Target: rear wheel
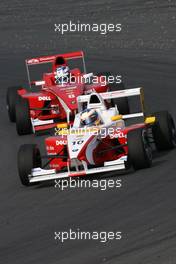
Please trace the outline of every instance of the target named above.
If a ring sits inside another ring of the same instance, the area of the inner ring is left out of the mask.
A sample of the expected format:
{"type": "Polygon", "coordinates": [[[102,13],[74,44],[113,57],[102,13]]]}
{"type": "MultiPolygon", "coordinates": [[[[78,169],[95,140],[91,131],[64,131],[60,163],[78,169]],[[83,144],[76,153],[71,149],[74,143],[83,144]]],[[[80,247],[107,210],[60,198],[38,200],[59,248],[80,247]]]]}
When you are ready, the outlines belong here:
{"type": "Polygon", "coordinates": [[[19,86],[16,86],[12,87],[8,87],[6,97],[6,102],[8,113],[9,119],[11,122],[15,122],[16,120],[15,108],[16,104],[17,97],[19,96],[18,94],[18,90],[20,90],[20,87],[19,86]]]}
{"type": "Polygon", "coordinates": [[[146,168],[150,167],[152,164],[152,151],[148,138],[146,130],[142,129],[136,129],[138,130],[133,130],[128,132],[127,137],[128,147],[128,151],[129,159],[135,170],[146,168]]]}
{"type": "Polygon", "coordinates": [[[156,118],[156,122],[153,127],[152,130],[155,143],[158,150],[168,150],[173,148],[176,147],[176,133],[175,124],[173,119],[171,115],[168,111],[160,111],[162,112],[157,112],[153,114],[156,118]]]}
{"type": "Polygon", "coordinates": [[[31,184],[29,180],[29,175],[31,172],[33,168],[41,167],[41,157],[40,152],[36,144],[25,144],[21,146],[18,152],[18,170],[20,179],[22,184],[26,186],[32,185],[31,184]]]}
{"type": "Polygon", "coordinates": [[[23,98],[19,97],[16,104],[16,125],[17,133],[20,135],[24,135],[33,133],[32,132],[32,126],[31,122],[30,115],[29,103],[27,99],[23,98]]]}

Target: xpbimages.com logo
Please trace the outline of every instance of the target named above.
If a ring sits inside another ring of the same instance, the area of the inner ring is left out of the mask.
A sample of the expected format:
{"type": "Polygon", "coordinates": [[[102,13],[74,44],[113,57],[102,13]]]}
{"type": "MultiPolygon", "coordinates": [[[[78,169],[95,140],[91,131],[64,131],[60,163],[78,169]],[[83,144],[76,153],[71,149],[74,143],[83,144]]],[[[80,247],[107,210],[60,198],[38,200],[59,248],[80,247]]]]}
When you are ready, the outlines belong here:
{"type": "Polygon", "coordinates": [[[83,241],[84,240],[90,240],[97,241],[102,243],[106,243],[113,240],[121,240],[122,238],[122,232],[118,231],[108,231],[110,232],[104,231],[99,231],[101,232],[95,231],[91,231],[93,232],[87,231],[82,231],[78,228],[75,230],[69,229],[68,231],[64,231],[54,232],[54,239],[58,241],[59,242],[63,243],[68,240],[75,240],[73,241],[79,240],[83,241]]]}
{"type": "Polygon", "coordinates": [[[101,74],[103,75],[99,76],[93,75],[93,73],[90,73],[86,75],[80,75],[76,76],[74,75],[70,72],[68,75],[68,76],[57,77],[57,73],[55,71],[56,76],[55,77],[57,84],[64,86],[69,83],[74,85],[77,84],[85,84],[89,85],[92,84],[96,85],[105,86],[111,84],[121,84],[122,82],[122,76],[120,75],[114,75],[108,74],[108,76],[101,74]]]}
{"type": "Polygon", "coordinates": [[[122,28],[122,24],[118,23],[119,24],[108,23],[110,24],[104,23],[99,23],[101,24],[93,23],[92,24],[86,23],[80,23],[80,21],[78,21],[75,23],[74,23],[71,21],[67,22],[69,23],[54,24],[54,31],[59,33],[63,35],[67,32],[94,32],[98,33],[102,35],[105,35],[109,33],[116,32],[121,32],[122,28]]]}
{"type": "Polygon", "coordinates": [[[95,179],[91,180],[87,179],[79,179],[79,178],[76,180],[71,177],[67,180],[68,179],[63,179],[55,180],[55,188],[58,188],[63,191],[67,189],[85,188],[90,189],[94,188],[95,189],[99,189],[102,191],[104,191],[108,189],[119,188],[123,187],[122,186],[122,180],[120,179],[115,179],[117,180],[111,179],[95,179]]]}

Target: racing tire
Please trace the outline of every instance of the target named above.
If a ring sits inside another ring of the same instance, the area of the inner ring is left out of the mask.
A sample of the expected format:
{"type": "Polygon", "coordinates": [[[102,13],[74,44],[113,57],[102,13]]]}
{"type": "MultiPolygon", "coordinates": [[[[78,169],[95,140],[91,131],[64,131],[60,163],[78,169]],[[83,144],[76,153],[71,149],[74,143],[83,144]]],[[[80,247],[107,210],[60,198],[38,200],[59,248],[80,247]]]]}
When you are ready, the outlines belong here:
{"type": "Polygon", "coordinates": [[[18,170],[20,179],[22,184],[26,186],[32,185],[29,180],[29,176],[28,176],[33,168],[41,167],[42,165],[40,151],[36,144],[24,144],[19,148],[18,155],[18,170]]]}
{"type": "Polygon", "coordinates": [[[152,149],[149,142],[146,130],[142,129],[136,129],[138,130],[133,130],[129,131],[127,135],[128,153],[128,157],[131,164],[135,170],[143,169],[145,168],[149,168],[152,164],[152,149]]]}
{"type": "Polygon", "coordinates": [[[15,122],[16,120],[16,113],[15,109],[16,105],[16,101],[19,95],[18,94],[18,90],[20,90],[20,87],[19,86],[15,86],[13,87],[8,87],[6,97],[6,102],[8,113],[9,118],[10,122],[15,122]]]}
{"type": "Polygon", "coordinates": [[[31,134],[32,132],[32,126],[30,116],[30,112],[29,103],[27,99],[20,97],[19,97],[16,104],[16,129],[18,134],[21,135],[31,134]]]}
{"type": "Polygon", "coordinates": [[[153,136],[157,150],[165,150],[174,149],[172,148],[176,147],[176,130],[174,121],[171,115],[168,111],[160,111],[162,112],[157,112],[153,114],[155,116],[156,120],[156,121],[153,127],[152,128],[153,136]]]}
{"type": "MultiPolygon", "coordinates": [[[[130,113],[130,111],[128,99],[127,97],[122,97],[124,98],[116,98],[111,100],[112,106],[118,105],[117,106],[117,108],[119,112],[119,114],[126,115],[130,113]]],[[[124,90],[125,88],[124,84],[122,83],[118,84],[114,83],[110,83],[109,86],[109,91],[111,91],[124,90]]]]}

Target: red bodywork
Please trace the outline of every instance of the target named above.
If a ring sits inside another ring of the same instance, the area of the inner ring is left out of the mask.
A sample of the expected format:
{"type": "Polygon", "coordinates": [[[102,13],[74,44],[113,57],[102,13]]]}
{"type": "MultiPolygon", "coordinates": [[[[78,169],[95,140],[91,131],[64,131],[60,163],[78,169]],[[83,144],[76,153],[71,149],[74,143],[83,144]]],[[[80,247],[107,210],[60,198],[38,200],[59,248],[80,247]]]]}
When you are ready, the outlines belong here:
{"type": "MultiPolygon", "coordinates": [[[[73,117],[77,110],[77,97],[81,95],[90,93],[93,91],[100,93],[107,91],[109,87],[105,84],[102,85],[100,78],[101,77],[97,77],[97,80],[100,80],[95,83],[97,84],[85,84],[80,81],[81,77],[86,73],[82,73],[78,68],[71,69],[71,75],[75,77],[75,82],[62,85],[55,84],[55,69],[59,66],[56,62],[59,57],[63,60],[61,65],[67,65],[67,59],[82,58],[84,52],[80,51],[71,53],[58,55],[35,58],[26,61],[26,65],[32,65],[51,62],[52,64],[52,72],[43,74],[43,84],[38,92],[30,92],[23,88],[18,90],[18,94],[22,97],[28,99],[30,110],[30,116],[32,119],[47,120],[53,120],[57,122],[63,122],[67,117],[66,111],[61,102],[62,100],[66,106],[70,111],[70,116],[73,117]]],[[[35,127],[35,131],[48,129],[54,127],[56,124],[49,124],[35,127]]],[[[30,82],[34,84],[36,82],[30,82]]]]}
{"type": "MultiPolygon", "coordinates": [[[[92,154],[95,166],[103,166],[104,162],[116,160],[124,156],[128,156],[127,135],[129,131],[134,130],[141,128],[147,129],[149,127],[144,123],[137,124],[131,125],[121,130],[113,131],[116,133],[111,134],[111,136],[107,135],[104,139],[103,137],[97,146],[93,149],[92,154]],[[119,145],[123,146],[118,149],[112,149],[117,146],[119,145]]],[[[70,165],[71,161],[69,153],[68,136],[54,136],[46,138],[45,141],[46,150],[48,155],[57,155],[57,154],[66,156],[68,158],[55,158],[51,160],[49,165],[51,169],[56,169],[57,173],[58,172],[70,165]]],[[[81,150],[77,158],[81,161],[86,161],[87,165],[91,165],[87,157],[86,151],[88,146],[92,139],[96,137],[96,135],[93,135],[86,141],[81,150]]],[[[83,176],[87,174],[82,172],[81,173],[77,172],[73,173],[73,171],[70,176],[83,176]]]]}

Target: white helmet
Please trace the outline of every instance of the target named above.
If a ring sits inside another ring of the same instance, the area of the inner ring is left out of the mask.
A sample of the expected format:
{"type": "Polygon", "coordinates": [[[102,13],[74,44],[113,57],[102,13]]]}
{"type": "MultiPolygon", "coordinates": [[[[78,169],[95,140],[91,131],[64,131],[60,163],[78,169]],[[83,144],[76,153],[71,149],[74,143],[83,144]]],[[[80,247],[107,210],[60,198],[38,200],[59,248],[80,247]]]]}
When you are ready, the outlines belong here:
{"type": "Polygon", "coordinates": [[[85,109],[85,110],[81,112],[80,117],[81,122],[81,126],[96,126],[100,125],[101,122],[98,114],[96,110],[94,109],[85,109]]]}
{"type": "Polygon", "coordinates": [[[67,83],[69,80],[69,76],[70,72],[69,71],[69,67],[67,66],[61,66],[57,68],[56,69],[55,79],[56,79],[55,81],[57,84],[65,82],[67,83]]]}

